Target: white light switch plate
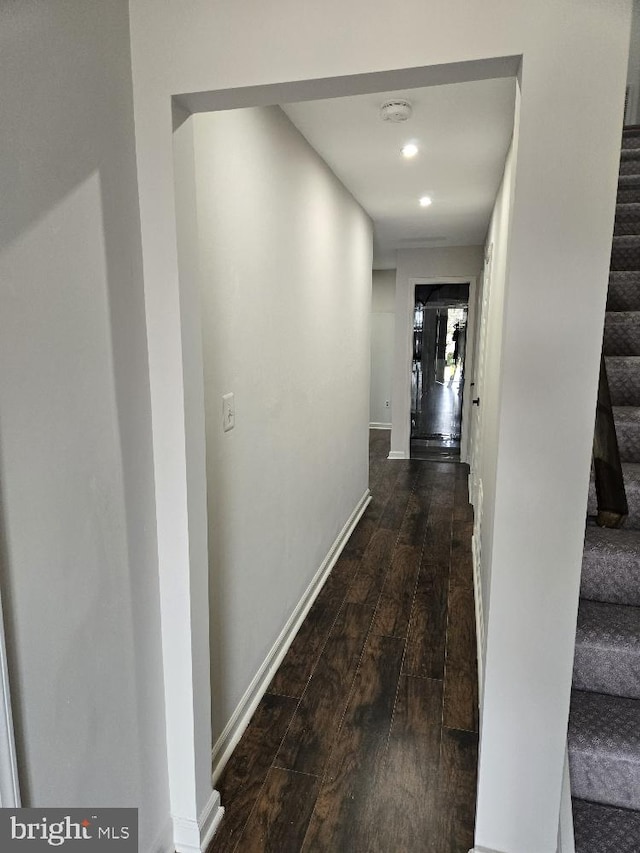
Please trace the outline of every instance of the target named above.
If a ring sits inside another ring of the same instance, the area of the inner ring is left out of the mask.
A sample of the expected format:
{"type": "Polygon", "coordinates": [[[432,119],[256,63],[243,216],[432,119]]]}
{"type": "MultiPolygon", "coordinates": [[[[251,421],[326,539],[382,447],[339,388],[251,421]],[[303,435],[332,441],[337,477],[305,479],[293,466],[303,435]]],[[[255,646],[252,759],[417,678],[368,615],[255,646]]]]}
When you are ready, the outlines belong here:
{"type": "Polygon", "coordinates": [[[235,410],[234,393],[228,393],[222,396],[223,406],[223,430],[226,432],[232,430],[235,425],[235,410]]]}

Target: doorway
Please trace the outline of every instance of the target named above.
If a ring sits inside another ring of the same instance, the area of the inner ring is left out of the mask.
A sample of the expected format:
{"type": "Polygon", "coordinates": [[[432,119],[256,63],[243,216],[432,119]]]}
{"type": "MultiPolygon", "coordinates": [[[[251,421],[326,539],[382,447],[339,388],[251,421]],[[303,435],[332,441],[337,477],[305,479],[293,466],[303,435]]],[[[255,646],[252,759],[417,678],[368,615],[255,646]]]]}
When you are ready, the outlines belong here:
{"type": "Polygon", "coordinates": [[[413,323],[413,347],[411,371],[411,417],[410,456],[417,459],[432,458],[456,459],[460,457],[466,344],[468,322],[469,284],[416,284],[415,291],[413,323]]]}

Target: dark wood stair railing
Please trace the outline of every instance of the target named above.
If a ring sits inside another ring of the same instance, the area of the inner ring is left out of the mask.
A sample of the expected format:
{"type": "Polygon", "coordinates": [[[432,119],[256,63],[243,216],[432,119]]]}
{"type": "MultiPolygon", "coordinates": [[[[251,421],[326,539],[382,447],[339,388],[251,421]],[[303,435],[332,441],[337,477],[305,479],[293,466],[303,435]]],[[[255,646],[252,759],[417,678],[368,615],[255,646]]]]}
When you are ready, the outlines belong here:
{"type": "Polygon", "coordinates": [[[622,526],[628,515],[628,507],[612,408],[604,355],[601,359],[594,438],[593,457],[598,511],[596,519],[598,525],[602,527],[617,528],[622,526]]]}

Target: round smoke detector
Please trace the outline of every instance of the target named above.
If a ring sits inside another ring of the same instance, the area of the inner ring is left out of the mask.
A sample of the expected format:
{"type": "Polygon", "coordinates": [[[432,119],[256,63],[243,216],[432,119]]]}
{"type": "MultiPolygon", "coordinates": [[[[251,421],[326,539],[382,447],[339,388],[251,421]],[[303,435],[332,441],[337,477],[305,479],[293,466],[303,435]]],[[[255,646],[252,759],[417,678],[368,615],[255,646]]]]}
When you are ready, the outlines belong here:
{"type": "Polygon", "coordinates": [[[403,99],[387,100],[380,108],[380,116],[383,121],[397,122],[402,122],[407,120],[411,117],[412,111],[411,103],[403,99]]]}

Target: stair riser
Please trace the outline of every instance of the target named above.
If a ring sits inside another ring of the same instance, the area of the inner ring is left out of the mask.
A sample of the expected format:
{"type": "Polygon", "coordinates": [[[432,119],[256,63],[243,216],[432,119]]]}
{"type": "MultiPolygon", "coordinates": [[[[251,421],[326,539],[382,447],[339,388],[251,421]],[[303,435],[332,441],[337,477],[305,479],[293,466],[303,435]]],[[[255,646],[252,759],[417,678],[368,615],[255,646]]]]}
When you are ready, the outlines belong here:
{"type": "Polygon", "coordinates": [[[640,175],[640,152],[638,149],[634,149],[632,154],[629,150],[626,156],[622,157],[620,164],[619,174],[622,176],[636,175],[640,175]]]}
{"type": "Polygon", "coordinates": [[[640,315],[615,313],[606,317],[603,344],[604,354],[608,356],[627,356],[640,355],[640,315]]]}
{"type": "Polygon", "coordinates": [[[608,603],[633,605],[640,606],[640,585],[638,581],[640,574],[635,572],[627,566],[616,575],[610,575],[605,571],[598,568],[592,569],[583,563],[583,569],[580,593],[581,597],[594,601],[600,601],[608,603]]]}
{"type": "Polygon", "coordinates": [[[573,677],[573,688],[575,689],[640,699],[640,655],[613,649],[604,649],[589,645],[577,645],[575,651],[573,677]]]}
{"type": "Polygon", "coordinates": [[[640,148],[640,133],[636,134],[625,133],[623,136],[622,145],[622,150],[623,154],[632,150],[640,148]]]}
{"type": "Polygon", "coordinates": [[[640,241],[636,243],[620,243],[621,238],[615,239],[611,257],[611,263],[610,267],[612,271],[631,271],[640,270],[640,241]]]}
{"type": "Polygon", "coordinates": [[[572,804],[575,838],[575,853],[637,853],[640,849],[640,813],[601,806],[574,798],[572,804]]]}
{"type": "Polygon", "coordinates": [[[619,359],[607,358],[606,363],[612,406],[640,406],[640,358],[630,359],[619,359]]]}
{"type": "Polygon", "coordinates": [[[640,234],[640,212],[635,210],[631,211],[626,210],[622,212],[618,212],[616,216],[614,231],[614,236],[634,236],[640,234]]]}
{"type": "Polygon", "coordinates": [[[640,274],[631,272],[618,273],[614,272],[610,276],[607,300],[607,311],[617,311],[640,310],[640,274]]]}
{"type": "Polygon", "coordinates": [[[619,204],[634,203],[640,203],[640,186],[630,186],[628,187],[618,187],[617,202],[619,204]]]}
{"type": "Polygon", "coordinates": [[[633,424],[620,424],[616,423],[616,433],[621,461],[624,462],[636,462],[640,461],[640,426],[633,424]]]}
{"type": "Polygon", "coordinates": [[[572,797],[622,808],[640,810],[640,780],[637,763],[617,760],[599,752],[581,752],[570,749],[570,776],[572,797]]]}

